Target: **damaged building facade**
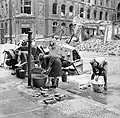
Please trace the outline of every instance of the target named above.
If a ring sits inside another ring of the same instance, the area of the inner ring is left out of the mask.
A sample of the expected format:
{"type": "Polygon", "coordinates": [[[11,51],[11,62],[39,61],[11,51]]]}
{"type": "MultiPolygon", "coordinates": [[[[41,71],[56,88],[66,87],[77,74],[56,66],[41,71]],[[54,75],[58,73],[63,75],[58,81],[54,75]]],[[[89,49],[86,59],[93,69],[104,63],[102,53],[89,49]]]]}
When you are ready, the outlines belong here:
{"type": "MultiPolygon", "coordinates": [[[[66,28],[63,34],[69,36],[72,32],[71,28],[73,19],[77,14],[81,18],[89,20],[93,20],[118,21],[120,20],[120,1],[118,0],[0,0],[0,26],[1,32],[0,36],[2,40],[5,39],[9,39],[10,35],[12,36],[13,40],[18,41],[23,38],[21,37],[27,36],[28,31],[31,30],[32,32],[32,37],[40,37],[41,35],[46,36],[50,35],[50,34],[54,33],[60,29],[62,25],[66,26],[66,28]]],[[[59,32],[58,35],[60,34],[59,32]]]]}

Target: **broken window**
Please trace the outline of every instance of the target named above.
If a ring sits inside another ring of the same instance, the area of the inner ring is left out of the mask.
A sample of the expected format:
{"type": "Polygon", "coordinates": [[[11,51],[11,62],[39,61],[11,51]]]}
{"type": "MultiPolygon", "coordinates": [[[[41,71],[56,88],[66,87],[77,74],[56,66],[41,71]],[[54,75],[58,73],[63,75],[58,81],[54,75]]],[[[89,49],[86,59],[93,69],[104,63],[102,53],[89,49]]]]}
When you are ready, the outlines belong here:
{"type": "Polygon", "coordinates": [[[3,21],[1,24],[1,28],[3,28],[3,21]]]}
{"type": "Polygon", "coordinates": [[[21,33],[24,34],[28,34],[28,33],[30,30],[30,28],[21,28],[21,33]]]}
{"type": "Polygon", "coordinates": [[[69,16],[72,16],[73,14],[73,6],[72,4],[69,8],[69,16]]]}
{"type": "Polygon", "coordinates": [[[97,13],[96,9],[95,11],[94,9],[94,19],[96,19],[97,13]]]}
{"type": "Polygon", "coordinates": [[[104,12],[100,11],[100,20],[102,20],[102,17],[103,13],[104,12]]]}
{"type": "Polygon", "coordinates": [[[57,3],[53,3],[52,10],[52,14],[57,14],[57,3]]]}
{"type": "Polygon", "coordinates": [[[95,0],[94,3],[95,4],[97,4],[97,1],[95,0]]]}
{"type": "Polygon", "coordinates": [[[88,4],[89,3],[92,1],[88,0],[88,4]]]}
{"type": "Polygon", "coordinates": [[[106,6],[109,6],[109,0],[106,0],[106,6]]]}
{"type": "Polygon", "coordinates": [[[84,8],[81,8],[80,11],[80,17],[82,17],[83,19],[84,15],[84,8]]]}
{"type": "Polygon", "coordinates": [[[90,19],[90,9],[88,9],[87,12],[87,18],[90,19]]]}
{"type": "Polygon", "coordinates": [[[104,4],[104,0],[100,0],[100,5],[103,6],[104,4]]]}
{"type": "Polygon", "coordinates": [[[105,15],[105,20],[108,20],[108,12],[106,12],[105,15]]]}
{"type": "Polygon", "coordinates": [[[6,21],[5,26],[5,34],[9,33],[8,32],[8,31],[7,28],[8,30],[8,25],[6,21]]]}
{"type": "Polygon", "coordinates": [[[120,20],[120,3],[118,4],[117,13],[117,20],[120,20]]]}
{"type": "Polygon", "coordinates": [[[63,22],[61,25],[61,26],[65,27],[66,25],[67,24],[63,22]]]}
{"type": "Polygon", "coordinates": [[[65,4],[62,4],[61,9],[61,16],[65,16],[65,6],[66,8],[65,4]]]}

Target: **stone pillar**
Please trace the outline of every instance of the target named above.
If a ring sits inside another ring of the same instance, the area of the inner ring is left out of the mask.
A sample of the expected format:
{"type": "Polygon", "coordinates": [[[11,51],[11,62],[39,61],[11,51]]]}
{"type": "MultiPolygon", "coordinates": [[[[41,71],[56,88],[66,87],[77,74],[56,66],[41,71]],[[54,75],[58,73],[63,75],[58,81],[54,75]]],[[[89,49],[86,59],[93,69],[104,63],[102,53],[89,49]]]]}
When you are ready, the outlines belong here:
{"type": "Polygon", "coordinates": [[[31,0],[31,14],[35,14],[35,0],[31,0]]]}
{"type": "Polygon", "coordinates": [[[19,20],[17,20],[16,25],[16,42],[20,41],[20,36],[21,32],[20,31],[21,29],[19,20]]]}
{"type": "Polygon", "coordinates": [[[33,38],[35,38],[35,23],[32,22],[31,25],[32,37],[33,38]]]}

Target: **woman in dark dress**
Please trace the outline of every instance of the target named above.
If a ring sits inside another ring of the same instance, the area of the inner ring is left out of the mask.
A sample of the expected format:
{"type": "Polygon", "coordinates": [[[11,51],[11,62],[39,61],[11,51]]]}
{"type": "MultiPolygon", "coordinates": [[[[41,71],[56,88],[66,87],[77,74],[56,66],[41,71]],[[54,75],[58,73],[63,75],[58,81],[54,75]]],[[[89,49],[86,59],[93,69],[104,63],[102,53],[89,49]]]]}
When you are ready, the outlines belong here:
{"type": "Polygon", "coordinates": [[[61,76],[62,75],[62,71],[61,66],[62,66],[61,61],[58,57],[55,57],[51,55],[46,55],[40,54],[39,57],[39,61],[42,68],[46,70],[46,72],[45,72],[48,76],[48,85],[50,82],[50,77],[53,77],[54,83],[52,86],[54,88],[58,87],[57,86],[57,77],[61,76]]]}

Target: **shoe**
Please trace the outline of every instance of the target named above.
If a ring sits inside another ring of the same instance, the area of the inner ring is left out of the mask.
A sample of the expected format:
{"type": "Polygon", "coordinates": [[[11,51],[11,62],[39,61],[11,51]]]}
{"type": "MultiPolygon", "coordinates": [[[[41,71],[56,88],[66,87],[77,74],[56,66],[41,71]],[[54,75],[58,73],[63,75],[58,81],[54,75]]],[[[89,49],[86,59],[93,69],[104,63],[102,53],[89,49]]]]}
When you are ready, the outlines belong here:
{"type": "Polygon", "coordinates": [[[12,72],[14,73],[11,73],[11,75],[16,75],[16,72],[12,72]]]}
{"type": "Polygon", "coordinates": [[[50,87],[52,88],[56,88],[58,87],[54,85],[52,86],[50,87]]]}
{"type": "Polygon", "coordinates": [[[91,87],[90,83],[88,86],[89,87],[91,87]]]}
{"type": "Polygon", "coordinates": [[[104,85],[104,90],[107,91],[107,85],[104,85]]]}

